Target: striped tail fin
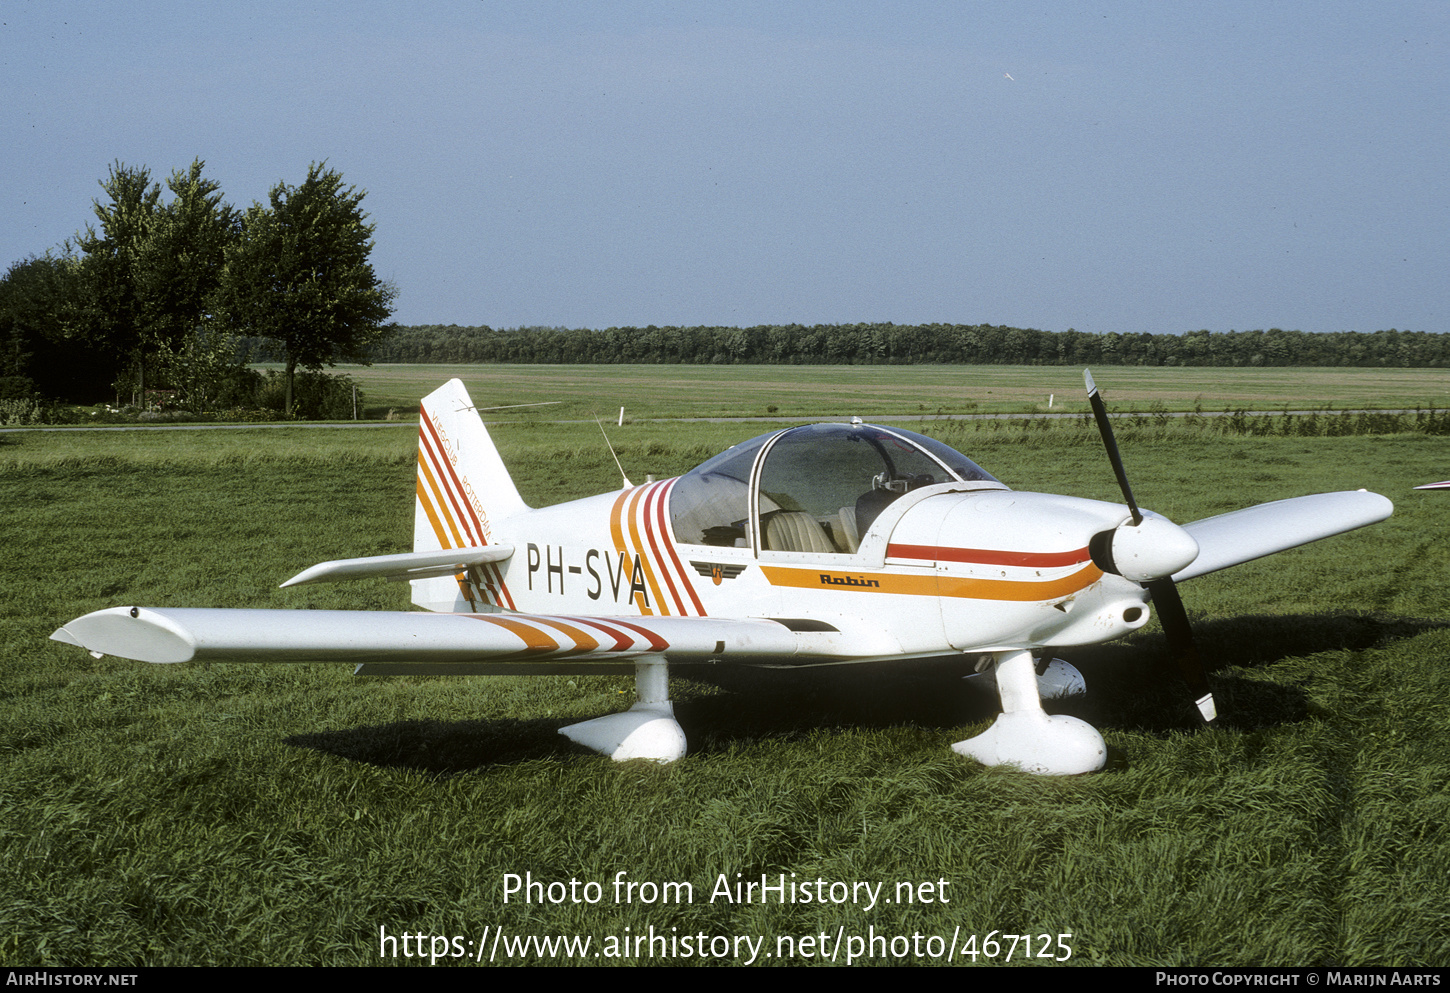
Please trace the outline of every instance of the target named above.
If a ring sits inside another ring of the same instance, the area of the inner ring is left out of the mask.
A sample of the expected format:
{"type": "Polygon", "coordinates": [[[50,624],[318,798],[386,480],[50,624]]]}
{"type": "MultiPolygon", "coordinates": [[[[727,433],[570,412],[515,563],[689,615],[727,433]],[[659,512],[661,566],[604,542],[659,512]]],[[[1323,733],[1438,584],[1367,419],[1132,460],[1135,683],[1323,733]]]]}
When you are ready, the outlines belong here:
{"type": "MultiPolygon", "coordinates": [[[[500,522],[527,509],[462,382],[454,378],[423,399],[420,418],[415,510],[414,552],[485,546],[496,543],[492,529],[500,522]]],[[[500,608],[515,609],[503,579],[507,563],[486,563],[454,576],[413,581],[413,602],[432,611],[477,612],[500,608]]]]}

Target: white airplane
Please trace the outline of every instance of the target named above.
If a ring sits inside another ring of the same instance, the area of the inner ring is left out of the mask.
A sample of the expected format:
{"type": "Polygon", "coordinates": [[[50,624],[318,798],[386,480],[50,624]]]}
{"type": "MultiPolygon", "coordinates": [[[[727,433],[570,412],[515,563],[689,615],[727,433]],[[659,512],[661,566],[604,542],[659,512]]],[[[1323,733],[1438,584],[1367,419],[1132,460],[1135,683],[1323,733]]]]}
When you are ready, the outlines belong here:
{"type": "Polygon", "coordinates": [[[1013,490],[949,446],[915,432],[853,421],[783,428],[734,446],[682,476],[541,509],[526,507],[462,383],[453,379],[421,403],[413,552],[320,563],[281,585],[383,577],[410,580],[413,602],[428,612],[111,608],[74,619],[51,636],[94,653],[162,663],[191,661],[350,662],[358,674],[435,673],[464,674],[598,672],[623,663],[636,673],[637,702],[628,710],[560,729],[570,739],[620,760],[674,761],[687,749],[668,694],[669,664],[792,666],[874,663],[948,655],[980,657],[995,678],[1003,711],[987,731],[952,747],[988,765],[1008,764],[1041,774],[1077,774],[1103,768],[1107,749],[1099,732],[1081,719],[1044,713],[1040,697],[1082,692],[1081,674],[1052,655],[1056,649],[1109,641],[1143,627],[1155,602],[1171,649],[1206,721],[1215,718],[1213,702],[1174,583],[1387,518],[1391,501],[1365,490],[1322,494],[1264,504],[1182,526],[1136,508],[1101,400],[1088,374],[1089,395],[1127,505],[1013,490]]]}

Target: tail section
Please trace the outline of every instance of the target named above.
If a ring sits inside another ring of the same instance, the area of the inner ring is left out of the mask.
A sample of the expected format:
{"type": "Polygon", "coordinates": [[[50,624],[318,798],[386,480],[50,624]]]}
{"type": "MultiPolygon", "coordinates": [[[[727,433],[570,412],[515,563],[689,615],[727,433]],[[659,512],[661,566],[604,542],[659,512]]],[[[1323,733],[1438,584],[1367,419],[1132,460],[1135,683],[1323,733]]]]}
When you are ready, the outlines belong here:
{"type": "MultiPolygon", "coordinates": [[[[529,509],[520,496],[463,384],[455,378],[424,398],[421,406],[415,508],[414,552],[494,545],[493,527],[501,521],[529,509]]],[[[514,609],[503,579],[504,563],[486,563],[454,576],[413,581],[413,602],[428,609],[446,611],[477,611],[500,607],[514,609]]]]}

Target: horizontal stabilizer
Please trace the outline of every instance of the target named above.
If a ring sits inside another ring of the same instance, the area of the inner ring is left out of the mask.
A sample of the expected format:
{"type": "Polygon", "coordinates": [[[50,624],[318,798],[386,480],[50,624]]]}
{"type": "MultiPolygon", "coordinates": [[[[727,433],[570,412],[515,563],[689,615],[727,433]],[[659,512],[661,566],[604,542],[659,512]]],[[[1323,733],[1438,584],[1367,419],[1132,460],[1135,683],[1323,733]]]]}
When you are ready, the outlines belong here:
{"type": "Polygon", "coordinates": [[[772,620],[698,617],[595,617],[518,614],[455,614],[367,611],[210,609],[161,609],[118,607],[92,613],[68,622],[51,637],[98,654],[161,663],[190,661],[255,662],[444,663],[590,661],[617,661],[645,655],[659,655],[679,661],[791,659],[810,635],[800,635],[772,620]]]}
{"type": "Polygon", "coordinates": [[[489,545],[431,551],[416,552],[328,561],[314,565],[281,584],[285,587],[318,582],[329,582],[370,578],[385,578],[397,580],[409,580],[454,575],[471,566],[502,561],[513,555],[513,545],[489,545]]]}
{"type": "Polygon", "coordinates": [[[1184,529],[1199,543],[1200,554],[1188,567],[1173,575],[1175,582],[1189,579],[1381,521],[1389,517],[1393,510],[1393,502],[1378,494],[1361,490],[1319,494],[1266,503],[1184,525],[1184,529]]]}

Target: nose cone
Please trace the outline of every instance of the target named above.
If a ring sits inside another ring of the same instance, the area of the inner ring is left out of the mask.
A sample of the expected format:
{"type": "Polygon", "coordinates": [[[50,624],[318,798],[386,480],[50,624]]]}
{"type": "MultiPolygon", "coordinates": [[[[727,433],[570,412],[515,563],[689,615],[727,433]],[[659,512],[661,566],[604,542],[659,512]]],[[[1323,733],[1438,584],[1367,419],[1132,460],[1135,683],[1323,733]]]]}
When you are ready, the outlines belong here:
{"type": "Polygon", "coordinates": [[[1111,544],[1112,559],[1118,574],[1131,581],[1143,583],[1170,576],[1191,564],[1199,555],[1199,547],[1195,539],[1182,528],[1161,517],[1145,517],[1139,525],[1124,524],[1114,529],[1111,544]]]}

